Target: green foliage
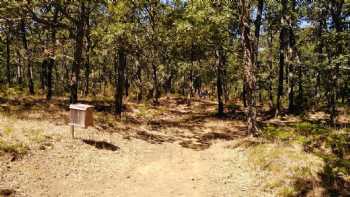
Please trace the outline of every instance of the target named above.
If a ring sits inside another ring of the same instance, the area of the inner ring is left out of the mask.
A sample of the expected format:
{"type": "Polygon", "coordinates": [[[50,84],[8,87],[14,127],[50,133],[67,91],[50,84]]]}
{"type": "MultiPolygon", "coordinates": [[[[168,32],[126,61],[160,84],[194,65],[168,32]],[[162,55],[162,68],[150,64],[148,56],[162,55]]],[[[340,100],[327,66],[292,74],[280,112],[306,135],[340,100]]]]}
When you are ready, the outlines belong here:
{"type": "Polygon", "coordinates": [[[299,123],[298,123],[294,126],[296,131],[297,132],[301,135],[306,136],[313,135],[317,135],[326,134],[330,130],[319,124],[314,124],[307,122],[301,122],[299,123]]]}
{"type": "Polygon", "coordinates": [[[264,128],[262,133],[263,137],[269,140],[274,141],[282,141],[286,142],[295,141],[303,143],[305,141],[305,137],[301,135],[293,129],[292,128],[282,127],[278,127],[270,125],[264,128]]]}

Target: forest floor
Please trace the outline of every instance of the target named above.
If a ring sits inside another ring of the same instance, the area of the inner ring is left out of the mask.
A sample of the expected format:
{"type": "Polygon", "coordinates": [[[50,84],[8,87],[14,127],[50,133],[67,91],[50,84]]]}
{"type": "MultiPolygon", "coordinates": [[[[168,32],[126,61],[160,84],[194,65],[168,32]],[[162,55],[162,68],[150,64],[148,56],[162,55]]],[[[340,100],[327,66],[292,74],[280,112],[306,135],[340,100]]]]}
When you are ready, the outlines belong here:
{"type": "Polygon", "coordinates": [[[141,103],[128,102],[121,121],[110,113],[111,102],[105,101],[86,102],[95,105],[95,127],[87,129],[76,129],[76,139],[71,138],[68,122],[68,101],[58,98],[46,103],[44,98],[30,97],[19,97],[0,100],[0,196],[170,196],[231,196],[322,196],[331,192],[343,195],[349,194],[347,189],[349,183],[346,175],[331,188],[324,175],[328,166],[325,159],[312,151],[305,151],[306,140],[300,143],[303,139],[296,136],[295,140],[286,142],[285,137],[292,138],[288,129],[279,132],[273,125],[282,127],[291,122],[302,122],[297,118],[260,120],[261,124],[269,125],[267,133],[279,136],[280,140],[272,139],[270,135],[257,139],[245,136],[246,128],[242,111],[238,110],[221,118],[215,115],[216,106],[213,102],[202,100],[193,100],[191,105],[187,105],[186,100],[176,97],[163,97],[158,106],[141,103]]]}

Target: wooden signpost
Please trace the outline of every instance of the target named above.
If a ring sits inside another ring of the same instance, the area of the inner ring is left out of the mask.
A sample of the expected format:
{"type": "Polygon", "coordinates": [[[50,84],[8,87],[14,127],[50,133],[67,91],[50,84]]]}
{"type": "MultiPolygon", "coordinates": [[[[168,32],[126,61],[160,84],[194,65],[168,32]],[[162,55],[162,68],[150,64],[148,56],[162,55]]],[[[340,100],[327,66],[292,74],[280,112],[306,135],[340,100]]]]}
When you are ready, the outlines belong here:
{"type": "Polygon", "coordinates": [[[86,128],[90,126],[93,126],[93,110],[94,106],[90,105],[82,104],[72,104],[69,106],[70,110],[70,121],[69,125],[71,126],[71,130],[72,138],[74,138],[74,128],[75,126],[79,127],[86,128]]]}

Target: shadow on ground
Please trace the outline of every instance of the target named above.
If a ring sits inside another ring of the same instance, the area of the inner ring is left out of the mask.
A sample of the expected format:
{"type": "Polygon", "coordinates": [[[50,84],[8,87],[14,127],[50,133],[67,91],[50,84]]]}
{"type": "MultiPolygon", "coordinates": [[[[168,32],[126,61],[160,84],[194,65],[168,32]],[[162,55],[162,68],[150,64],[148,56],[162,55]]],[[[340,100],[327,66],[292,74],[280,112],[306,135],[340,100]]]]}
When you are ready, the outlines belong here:
{"type": "Polygon", "coordinates": [[[99,149],[112,151],[116,151],[120,149],[119,147],[107,142],[103,141],[87,140],[85,139],[81,141],[85,142],[84,143],[95,147],[95,148],[99,149]]]}

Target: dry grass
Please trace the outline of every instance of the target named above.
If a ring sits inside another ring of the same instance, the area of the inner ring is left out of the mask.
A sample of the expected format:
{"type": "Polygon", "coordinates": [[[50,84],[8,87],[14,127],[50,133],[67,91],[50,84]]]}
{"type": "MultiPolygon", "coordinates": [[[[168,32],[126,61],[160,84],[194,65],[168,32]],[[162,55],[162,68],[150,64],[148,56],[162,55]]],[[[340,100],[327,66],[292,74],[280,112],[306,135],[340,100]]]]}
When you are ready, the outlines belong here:
{"type": "MultiPolygon", "coordinates": [[[[313,180],[312,186],[312,190],[316,188],[318,177],[318,173],[322,171],[324,164],[323,159],[311,154],[305,153],[302,146],[297,144],[293,145],[277,144],[258,144],[260,145],[249,147],[246,151],[248,158],[253,169],[256,169],[261,176],[261,180],[264,180],[261,186],[267,190],[277,194],[277,196],[296,196],[304,190],[308,190],[310,189],[308,184],[302,185],[297,185],[297,182],[311,180],[313,180]]],[[[310,191],[306,191],[307,194],[310,191]]]]}
{"type": "Polygon", "coordinates": [[[0,113],[0,154],[4,155],[9,155],[13,158],[10,160],[15,160],[20,158],[24,155],[28,153],[32,150],[43,150],[52,146],[50,142],[54,136],[59,137],[53,133],[60,129],[59,127],[54,128],[53,125],[46,121],[37,121],[22,119],[18,119],[15,115],[11,116],[7,116],[0,113]],[[48,130],[53,127],[53,130],[48,130]]]}

